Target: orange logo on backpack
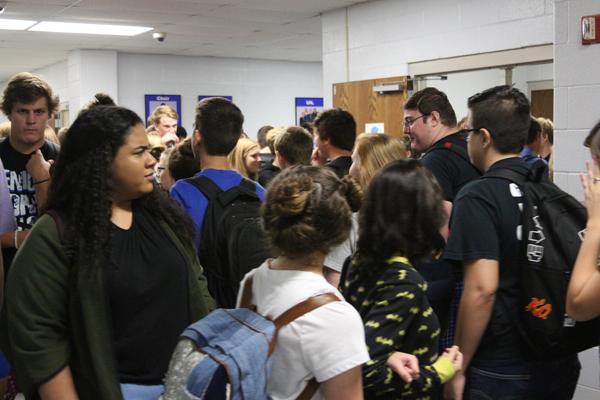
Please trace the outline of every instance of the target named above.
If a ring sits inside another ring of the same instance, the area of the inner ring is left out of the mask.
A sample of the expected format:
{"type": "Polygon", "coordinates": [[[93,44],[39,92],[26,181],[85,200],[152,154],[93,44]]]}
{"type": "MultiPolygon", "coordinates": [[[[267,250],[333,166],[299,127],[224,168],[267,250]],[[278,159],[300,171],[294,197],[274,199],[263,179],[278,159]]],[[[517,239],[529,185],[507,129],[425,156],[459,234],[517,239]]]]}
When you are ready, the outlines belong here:
{"type": "Polygon", "coordinates": [[[546,320],[552,311],[552,306],[550,303],[546,303],[546,299],[539,299],[535,297],[532,297],[531,301],[526,307],[526,311],[529,311],[533,315],[538,318],[546,320]]]}

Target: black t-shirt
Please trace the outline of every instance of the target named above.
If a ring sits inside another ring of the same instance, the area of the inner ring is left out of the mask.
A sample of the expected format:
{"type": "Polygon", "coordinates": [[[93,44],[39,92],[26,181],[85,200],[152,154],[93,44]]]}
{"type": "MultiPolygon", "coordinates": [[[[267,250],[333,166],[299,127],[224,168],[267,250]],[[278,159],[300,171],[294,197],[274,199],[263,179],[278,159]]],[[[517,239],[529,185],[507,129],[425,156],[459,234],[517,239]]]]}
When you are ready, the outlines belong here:
{"type": "Polygon", "coordinates": [[[158,223],[146,212],[134,205],[133,223],[130,229],[124,230],[113,225],[113,236],[111,242],[111,260],[106,271],[106,288],[110,304],[115,354],[120,383],[151,384],[161,384],[179,336],[186,326],[190,324],[188,308],[188,278],[186,261],[158,223]]]}
{"type": "MultiPolygon", "coordinates": [[[[8,138],[0,141],[0,157],[5,169],[7,183],[13,204],[16,223],[19,230],[31,229],[38,215],[38,211],[35,195],[35,189],[31,175],[26,171],[26,165],[30,158],[30,154],[23,154],[19,152],[12,147],[8,138]]],[[[53,143],[45,141],[40,150],[46,160],[56,160],[59,152],[59,146],[53,143]]],[[[11,248],[3,249],[4,265],[6,269],[11,263],[17,249],[11,248]]]]}
{"type": "Polygon", "coordinates": [[[262,153],[261,151],[260,155],[261,159],[260,164],[260,170],[262,170],[268,166],[272,164],[275,158],[274,154],[270,153],[262,153]]]}
{"type": "Polygon", "coordinates": [[[324,164],[328,167],[334,171],[339,178],[343,177],[349,173],[349,170],[352,163],[352,160],[350,156],[341,156],[324,164]]]}
{"type": "MultiPolygon", "coordinates": [[[[506,180],[489,178],[476,180],[465,186],[459,193],[454,202],[450,236],[444,254],[444,259],[459,262],[483,259],[490,259],[499,261],[499,284],[493,309],[492,315],[473,360],[473,365],[522,360],[519,349],[520,343],[519,336],[512,322],[516,317],[518,310],[517,300],[518,296],[518,269],[520,242],[517,235],[521,217],[519,207],[522,195],[517,185],[506,180]],[[515,314],[507,316],[507,309],[515,314]]],[[[519,156],[496,162],[490,169],[507,168],[522,174],[527,174],[528,166],[519,156]]]]}
{"type": "Polygon", "coordinates": [[[452,134],[441,139],[429,148],[421,160],[424,165],[435,177],[440,185],[444,194],[444,199],[452,203],[455,197],[464,185],[480,176],[479,172],[468,160],[466,140],[458,134],[452,134]],[[460,152],[464,153],[464,157],[453,150],[448,150],[449,147],[457,147],[460,152]]]}
{"type": "Polygon", "coordinates": [[[260,168],[258,181],[261,186],[266,188],[269,182],[277,175],[281,172],[281,169],[275,166],[271,162],[260,168]]]}
{"type": "MultiPolygon", "coordinates": [[[[480,177],[480,173],[470,162],[468,158],[466,139],[456,132],[441,139],[430,147],[421,159],[426,168],[434,175],[441,187],[445,201],[453,202],[460,189],[466,184],[480,177]]],[[[431,263],[425,263],[420,266],[420,272],[431,287],[428,293],[432,305],[438,316],[443,327],[453,330],[456,318],[455,311],[451,309],[453,295],[457,296],[461,293],[455,294],[455,278],[452,272],[452,266],[444,260],[439,260],[431,263]]],[[[449,337],[444,334],[443,344],[447,341],[451,341],[455,334],[451,333],[449,337]]]]}

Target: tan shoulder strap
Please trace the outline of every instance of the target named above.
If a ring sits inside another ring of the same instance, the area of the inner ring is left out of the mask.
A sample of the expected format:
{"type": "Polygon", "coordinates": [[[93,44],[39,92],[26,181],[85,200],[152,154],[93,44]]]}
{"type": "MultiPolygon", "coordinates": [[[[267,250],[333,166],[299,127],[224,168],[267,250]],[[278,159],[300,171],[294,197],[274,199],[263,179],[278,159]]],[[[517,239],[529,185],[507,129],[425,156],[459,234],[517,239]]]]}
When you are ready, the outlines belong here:
{"type": "Polygon", "coordinates": [[[320,384],[317,382],[315,378],[312,378],[307,384],[307,385],[299,395],[296,400],[308,400],[312,399],[312,398],[318,389],[320,384]]]}
{"type": "Polygon", "coordinates": [[[274,320],[274,324],[278,330],[302,316],[322,306],[335,301],[341,301],[334,293],[325,293],[320,295],[314,296],[307,299],[302,302],[297,304],[286,311],[274,320]]]}
{"type": "Polygon", "coordinates": [[[246,280],[244,284],[244,288],[243,289],[239,307],[241,308],[245,308],[250,309],[254,311],[256,310],[256,306],[252,304],[251,305],[252,295],[252,288],[253,276],[249,276],[246,280]]]}
{"type": "Polygon", "coordinates": [[[338,297],[332,293],[327,293],[315,296],[314,296],[307,299],[302,302],[295,305],[283,313],[273,321],[275,325],[276,329],[275,335],[270,343],[269,354],[270,356],[275,348],[278,332],[281,328],[302,316],[322,306],[335,301],[341,301],[338,297]]]}
{"type": "MultiPolygon", "coordinates": [[[[275,319],[274,323],[278,332],[281,328],[297,319],[298,318],[326,304],[342,300],[332,293],[325,293],[323,294],[311,297],[300,303],[292,307],[275,319]]],[[[310,400],[319,388],[319,384],[314,377],[312,378],[297,398],[297,400],[310,400]]],[[[270,354],[274,351],[277,334],[277,332],[270,344],[270,354]]]]}

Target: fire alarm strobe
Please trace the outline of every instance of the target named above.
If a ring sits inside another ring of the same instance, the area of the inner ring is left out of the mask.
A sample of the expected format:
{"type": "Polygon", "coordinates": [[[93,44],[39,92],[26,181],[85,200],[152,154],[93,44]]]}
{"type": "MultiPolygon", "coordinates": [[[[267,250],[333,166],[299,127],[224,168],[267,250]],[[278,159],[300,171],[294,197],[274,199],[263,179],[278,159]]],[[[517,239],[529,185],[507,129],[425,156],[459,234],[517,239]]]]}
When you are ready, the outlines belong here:
{"type": "Polygon", "coordinates": [[[586,16],[582,17],[581,23],[582,31],[582,44],[587,45],[600,43],[600,15],[594,15],[592,16],[586,16]]]}

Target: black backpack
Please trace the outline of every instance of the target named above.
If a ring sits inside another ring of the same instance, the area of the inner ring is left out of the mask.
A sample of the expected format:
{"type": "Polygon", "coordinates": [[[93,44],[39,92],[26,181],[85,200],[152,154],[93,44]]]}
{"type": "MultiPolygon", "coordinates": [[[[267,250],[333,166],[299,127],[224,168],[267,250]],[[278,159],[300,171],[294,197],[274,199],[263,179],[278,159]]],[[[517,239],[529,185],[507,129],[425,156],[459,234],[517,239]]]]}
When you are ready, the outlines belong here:
{"type": "Polygon", "coordinates": [[[521,216],[522,234],[519,265],[520,294],[518,300],[519,309],[517,320],[513,321],[524,343],[525,357],[534,360],[548,359],[576,353],[598,345],[598,335],[600,324],[600,318],[585,322],[575,322],[566,313],[566,296],[571,273],[577,257],[587,222],[587,211],[581,203],[548,180],[543,168],[532,168],[527,176],[508,169],[495,170],[485,175],[484,178],[498,178],[508,180],[518,185],[523,195],[523,204],[521,216]]]}
{"type": "Polygon", "coordinates": [[[203,176],[197,176],[185,180],[200,190],[208,200],[208,205],[206,210],[200,235],[199,258],[206,275],[209,291],[220,308],[234,308],[240,283],[246,273],[262,264],[270,255],[268,243],[261,221],[260,214],[261,201],[257,195],[255,183],[244,178],[240,184],[225,191],[221,190],[211,179],[203,176]]]}
{"type": "MultiPolygon", "coordinates": [[[[475,170],[478,176],[481,175],[481,171],[478,170],[471,162],[466,148],[456,144],[450,141],[444,141],[442,140],[437,142],[427,150],[426,154],[428,154],[437,151],[448,151],[457,155],[463,160],[474,170],[475,170]]],[[[459,131],[453,135],[459,135],[459,139],[466,141],[466,139],[463,133],[465,131],[459,131]]],[[[460,187],[464,186],[469,181],[465,181],[460,183],[460,187]]]]}

